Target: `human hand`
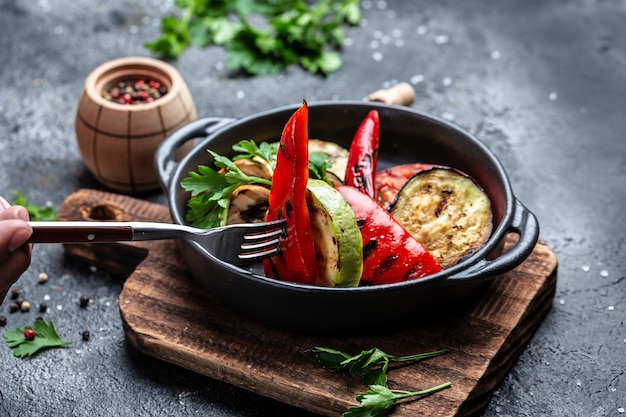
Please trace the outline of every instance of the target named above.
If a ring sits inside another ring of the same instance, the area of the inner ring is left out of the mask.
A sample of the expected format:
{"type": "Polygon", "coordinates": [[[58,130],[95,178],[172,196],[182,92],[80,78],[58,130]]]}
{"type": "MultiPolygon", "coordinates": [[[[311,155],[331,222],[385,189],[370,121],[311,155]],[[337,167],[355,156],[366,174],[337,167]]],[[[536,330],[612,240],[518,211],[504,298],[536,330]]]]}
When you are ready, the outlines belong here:
{"type": "Polygon", "coordinates": [[[26,243],[32,233],[32,228],[28,226],[26,222],[29,218],[28,212],[24,207],[18,206],[11,206],[9,202],[0,196],[0,303],[3,301],[9,289],[26,270],[30,266],[31,258],[32,245],[26,243]]]}

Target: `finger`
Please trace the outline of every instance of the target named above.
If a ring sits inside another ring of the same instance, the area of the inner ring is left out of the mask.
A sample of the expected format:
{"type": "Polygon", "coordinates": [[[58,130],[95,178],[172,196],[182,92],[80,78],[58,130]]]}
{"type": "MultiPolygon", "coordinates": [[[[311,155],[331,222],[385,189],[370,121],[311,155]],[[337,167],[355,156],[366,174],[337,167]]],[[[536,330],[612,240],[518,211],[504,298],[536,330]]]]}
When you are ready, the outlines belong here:
{"type": "Polygon", "coordinates": [[[31,250],[30,245],[26,245],[11,253],[5,261],[0,264],[0,302],[3,301],[9,289],[29,267],[31,259],[31,250]]]}
{"type": "Polygon", "coordinates": [[[6,260],[8,256],[19,248],[25,245],[32,234],[32,228],[22,220],[16,219],[4,220],[1,222],[0,233],[0,263],[6,260]]]}
{"type": "Polygon", "coordinates": [[[28,221],[29,219],[28,211],[24,207],[20,206],[10,206],[0,211],[0,220],[4,220],[19,219],[24,221],[28,221]]]}

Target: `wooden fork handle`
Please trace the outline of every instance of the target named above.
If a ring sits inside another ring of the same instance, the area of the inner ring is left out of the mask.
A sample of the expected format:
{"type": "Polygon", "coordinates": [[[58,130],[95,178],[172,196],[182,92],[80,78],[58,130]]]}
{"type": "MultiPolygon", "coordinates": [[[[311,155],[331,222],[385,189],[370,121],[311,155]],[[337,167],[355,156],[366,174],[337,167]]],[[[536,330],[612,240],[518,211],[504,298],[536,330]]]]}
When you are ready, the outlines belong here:
{"type": "Polygon", "coordinates": [[[84,243],[88,242],[97,243],[101,243],[133,240],[133,230],[131,225],[125,225],[106,222],[69,222],[53,221],[49,222],[41,221],[33,221],[27,223],[33,228],[33,233],[28,243],[84,243]]]}

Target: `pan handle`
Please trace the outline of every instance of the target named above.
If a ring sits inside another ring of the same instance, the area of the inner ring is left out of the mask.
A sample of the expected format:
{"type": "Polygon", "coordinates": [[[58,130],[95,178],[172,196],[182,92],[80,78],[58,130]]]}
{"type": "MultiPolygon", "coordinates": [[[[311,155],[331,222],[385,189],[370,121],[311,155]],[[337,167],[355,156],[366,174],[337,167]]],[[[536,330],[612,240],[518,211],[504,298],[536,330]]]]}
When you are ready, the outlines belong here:
{"type": "Polygon", "coordinates": [[[507,272],[520,265],[532,252],[538,240],[539,234],[539,224],[535,215],[522,204],[519,200],[515,199],[513,219],[507,231],[508,233],[512,232],[518,234],[519,238],[513,247],[503,254],[492,260],[482,259],[462,270],[448,277],[447,282],[452,283],[471,279],[476,281],[481,280],[486,280],[493,277],[507,272]]]}
{"type": "Polygon", "coordinates": [[[203,138],[210,135],[222,127],[234,121],[234,118],[208,117],[196,120],[185,125],[175,131],[162,142],[155,153],[154,161],[155,169],[160,186],[165,191],[168,187],[173,173],[178,163],[176,159],[176,152],[186,143],[197,138],[203,138]]]}

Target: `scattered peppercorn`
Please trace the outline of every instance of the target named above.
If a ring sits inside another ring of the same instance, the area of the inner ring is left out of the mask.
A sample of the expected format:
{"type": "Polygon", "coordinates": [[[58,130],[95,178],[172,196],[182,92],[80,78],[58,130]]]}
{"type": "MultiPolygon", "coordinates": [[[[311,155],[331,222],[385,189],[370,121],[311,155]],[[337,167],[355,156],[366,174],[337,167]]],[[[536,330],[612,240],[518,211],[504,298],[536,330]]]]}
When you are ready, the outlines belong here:
{"type": "Polygon", "coordinates": [[[18,289],[13,289],[11,292],[11,299],[15,300],[19,298],[20,294],[20,290],[18,289]]]}
{"type": "Polygon", "coordinates": [[[81,308],[86,308],[88,305],[90,301],[90,298],[84,295],[83,295],[80,297],[79,304],[81,308]]]}
{"type": "Polygon", "coordinates": [[[15,305],[16,303],[18,307],[22,307],[21,306],[24,301],[24,299],[20,297],[15,300],[15,305]]]}
{"type": "Polygon", "coordinates": [[[162,85],[159,81],[146,79],[128,79],[119,82],[114,86],[106,90],[102,94],[102,98],[109,101],[124,105],[128,104],[132,105],[152,102],[167,94],[168,90],[166,86],[162,85]]]}
{"type": "Polygon", "coordinates": [[[48,277],[49,278],[47,274],[42,272],[42,273],[39,274],[38,279],[38,283],[40,284],[44,284],[48,281],[48,277]]]}
{"type": "Polygon", "coordinates": [[[42,320],[42,321],[44,320],[43,316],[39,315],[37,316],[36,316],[35,320],[42,320]]]}
{"type": "Polygon", "coordinates": [[[24,338],[27,340],[32,340],[35,338],[36,334],[35,330],[28,328],[25,330],[24,331],[24,338]]]}
{"type": "Polygon", "coordinates": [[[43,313],[47,312],[47,307],[48,309],[47,303],[43,302],[39,304],[39,312],[43,313]]]}
{"type": "Polygon", "coordinates": [[[4,327],[7,323],[7,317],[3,315],[0,315],[0,327],[4,327]]]}
{"type": "Polygon", "coordinates": [[[9,305],[9,309],[10,313],[14,313],[18,311],[20,307],[17,303],[14,302],[9,305]]]}
{"type": "Polygon", "coordinates": [[[21,311],[23,312],[27,312],[29,311],[31,306],[29,302],[27,301],[23,301],[20,305],[21,311]]]}
{"type": "Polygon", "coordinates": [[[84,330],[82,333],[82,340],[85,341],[89,341],[90,337],[90,332],[88,330],[84,330]]]}

